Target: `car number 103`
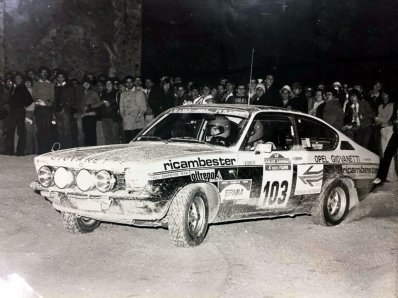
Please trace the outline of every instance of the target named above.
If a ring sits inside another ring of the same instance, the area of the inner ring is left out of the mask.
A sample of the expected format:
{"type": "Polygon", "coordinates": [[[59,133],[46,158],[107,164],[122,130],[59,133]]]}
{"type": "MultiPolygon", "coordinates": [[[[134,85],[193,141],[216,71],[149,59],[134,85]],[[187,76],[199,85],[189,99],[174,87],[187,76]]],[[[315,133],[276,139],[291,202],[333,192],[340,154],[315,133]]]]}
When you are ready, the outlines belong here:
{"type": "Polygon", "coordinates": [[[266,207],[276,208],[285,207],[287,203],[288,197],[288,193],[289,185],[288,181],[284,180],[285,181],[267,181],[263,189],[263,194],[265,202],[266,207]]]}

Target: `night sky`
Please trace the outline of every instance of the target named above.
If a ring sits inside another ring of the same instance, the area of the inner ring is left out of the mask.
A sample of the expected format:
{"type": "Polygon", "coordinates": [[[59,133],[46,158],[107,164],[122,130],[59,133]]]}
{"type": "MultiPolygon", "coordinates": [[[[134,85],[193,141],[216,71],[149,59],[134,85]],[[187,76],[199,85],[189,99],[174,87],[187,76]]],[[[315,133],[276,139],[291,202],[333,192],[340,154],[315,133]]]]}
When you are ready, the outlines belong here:
{"type": "Polygon", "coordinates": [[[250,69],[251,51],[255,49],[254,66],[254,75],[263,77],[268,72],[274,73],[280,83],[299,79],[304,82],[312,82],[342,80],[352,83],[357,81],[365,83],[378,79],[383,79],[391,85],[397,80],[398,60],[398,1],[349,0],[345,1],[303,0],[172,0],[163,1],[154,0],[143,0],[143,74],[156,76],[165,73],[192,78],[206,78],[213,81],[223,75],[238,80],[248,80],[250,69]]]}

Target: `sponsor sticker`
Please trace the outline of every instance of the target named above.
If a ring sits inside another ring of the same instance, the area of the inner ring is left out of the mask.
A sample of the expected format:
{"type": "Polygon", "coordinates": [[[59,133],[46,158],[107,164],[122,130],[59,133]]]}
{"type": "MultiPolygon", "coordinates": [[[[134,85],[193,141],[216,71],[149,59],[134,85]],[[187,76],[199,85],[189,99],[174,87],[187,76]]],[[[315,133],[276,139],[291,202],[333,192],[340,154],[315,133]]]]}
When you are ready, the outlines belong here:
{"type": "Polygon", "coordinates": [[[311,194],[316,194],[321,192],[323,181],[323,164],[315,164],[311,165],[297,165],[297,175],[295,191],[294,195],[311,194]]]}
{"type": "Polygon", "coordinates": [[[249,198],[251,189],[252,181],[251,179],[243,179],[241,180],[230,180],[220,181],[219,184],[219,189],[220,195],[222,200],[238,200],[247,199],[249,198]]]}
{"type": "Polygon", "coordinates": [[[286,158],[285,158],[281,155],[277,153],[273,153],[269,158],[265,158],[264,163],[264,170],[267,171],[272,171],[287,170],[291,170],[291,163],[290,159],[286,158]]]}
{"type": "Polygon", "coordinates": [[[186,176],[190,175],[190,171],[177,171],[173,172],[157,174],[153,174],[149,176],[149,180],[155,180],[171,178],[177,177],[186,176]]]}
{"type": "Polygon", "coordinates": [[[378,169],[378,165],[343,165],[342,167],[342,171],[343,175],[349,176],[356,179],[373,179],[376,177],[378,169]]]}
{"type": "Polygon", "coordinates": [[[211,170],[197,170],[195,171],[190,171],[190,176],[192,181],[203,181],[214,182],[223,180],[222,176],[220,172],[221,171],[211,170]]]}
{"type": "Polygon", "coordinates": [[[325,155],[315,155],[314,158],[314,162],[319,163],[328,163],[347,164],[353,164],[361,162],[360,157],[357,155],[329,155],[331,156],[325,155]]]}
{"type": "Polygon", "coordinates": [[[169,160],[169,162],[163,163],[164,169],[165,170],[175,170],[193,168],[207,167],[226,166],[230,166],[236,164],[236,159],[234,158],[215,158],[203,159],[199,157],[197,159],[187,160],[181,160],[175,161],[169,160]]]}
{"type": "Polygon", "coordinates": [[[179,108],[173,108],[170,113],[204,113],[219,114],[227,116],[232,116],[243,117],[247,118],[249,116],[249,112],[247,111],[243,111],[231,109],[215,108],[198,108],[183,107],[179,108]]]}

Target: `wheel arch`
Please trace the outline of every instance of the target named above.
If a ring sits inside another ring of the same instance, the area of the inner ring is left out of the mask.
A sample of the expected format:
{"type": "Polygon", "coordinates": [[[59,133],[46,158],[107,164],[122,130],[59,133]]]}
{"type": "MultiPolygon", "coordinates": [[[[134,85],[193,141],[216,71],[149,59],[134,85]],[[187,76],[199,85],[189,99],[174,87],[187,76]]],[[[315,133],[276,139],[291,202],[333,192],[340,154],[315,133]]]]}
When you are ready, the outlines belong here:
{"type": "Polygon", "coordinates": [[[359,204],[359,200],[357,190],[355,186],[355,182],[349,177],[344,176],[342,177],[332,177],[327,179],[323,185],[321,193],[322,195],[329,187],[329,186],[337,181],[341,181],[347,188],[349,193],[349,201],[350,203],[349,208],[350,210],[354,207],[359,204]]]}
{"type": "Polygon", "coordinates": [[[200,182],[196,183],[191,183],[187,184],[180,188],[174,194],[172,198],[169,203],[169,209],[173,200],[175,200],[177,196],[177,194],[184,190],[185,188],[189,186],[193,186],[197,187],[206,194],[208,206],[209,215],[208,216],[208,222],[211,223],[216,219],[221,203],[221,199],[218,190],[216,186],[210,183],[206,182],[200,182]]]}

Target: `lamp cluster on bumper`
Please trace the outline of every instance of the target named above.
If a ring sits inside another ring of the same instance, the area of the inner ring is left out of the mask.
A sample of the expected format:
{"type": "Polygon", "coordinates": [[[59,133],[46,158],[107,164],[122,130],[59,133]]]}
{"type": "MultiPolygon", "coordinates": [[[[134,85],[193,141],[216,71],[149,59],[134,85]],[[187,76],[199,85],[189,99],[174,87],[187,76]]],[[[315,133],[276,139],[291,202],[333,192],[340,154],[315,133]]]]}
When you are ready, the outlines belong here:
{"type": "Polygon", "coordinates": [[[38,179],[40,184],[44,187],[49,187],[54,184],[61,189],[68,188],[76,184],[78,188],[82,191],[88,191],[96,189],[102,192],[106,192],[112,190],[115,186],[117,181],[115,175],[105,170],[102,170],[98,172],[95,172],[84,169],[80,170],[77,175],[70,169],[63,167],[59,167],[55,169],[47,166],[44,166],[39,169],[38,174],[38,179]]]}

